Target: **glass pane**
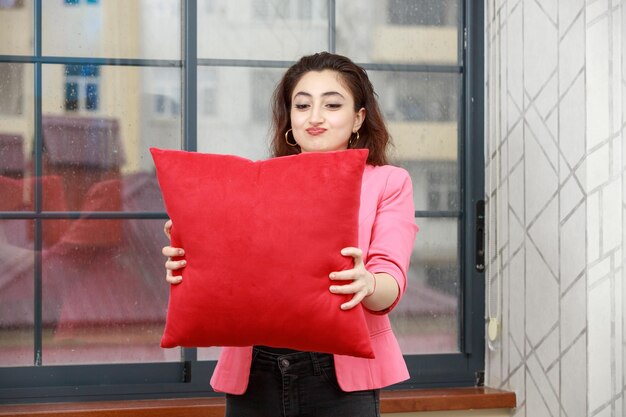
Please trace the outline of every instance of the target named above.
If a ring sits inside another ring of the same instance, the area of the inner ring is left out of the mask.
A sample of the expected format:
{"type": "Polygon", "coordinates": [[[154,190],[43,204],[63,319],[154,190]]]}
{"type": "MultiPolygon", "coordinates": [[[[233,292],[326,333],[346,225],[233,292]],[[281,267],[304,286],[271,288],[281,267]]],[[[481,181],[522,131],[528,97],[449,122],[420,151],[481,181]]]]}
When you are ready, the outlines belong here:
{"type": "Polygon", "coordinates": [[[154,173],[154,167],[149,151],[150,147],[179,148],[182,142],[181,77],[179,68],[125,67],[82,65],[45,65],[43,69],[43,112],[42,127],[44,147],[43,175],[50,180],[44,184],[43,204],[45,211],[165,211],[154,173]],[[77,84],[75,95],[67,96],[68,84],[77,84]]]}
{"type": "Polygon", "coordinates": [[[24,180],[25,174],[28,170],[30,150],[30,139],[33,134],[33,101],[32,88],[33,66],[29,64],[0,63],[0,117],[0,196],[0,211],[13,211],[32,210],[32,181],[24,180]]]}
{"type": "MultiPolygon", "coordinates": [[[[459,86],[461,81],[460,74],[412,72],[375,71],[368,71],[369,76],[379,96],[379,101],[387,121],[396,123],[427,122],[447,123],[454,122],[451,127],[447,125],[449,134],[443,135],[436,131],[428,132],[436,137],[438,141],[445,141],[442,145],[452,142],[456,145],[457,122],[459,107],[459,86]]],[[[450,154],[456,157],[456,152],[450,154]]]]}
{"type": "Polygon", "coordinates": [[[304,55],[328,49],[328,0],[198,0],[198,57],[203,58],[242,59],[259,60],[284,60],[293,61],[304,55]]]}
{"type": "Polygon", "coordinates": [[[459,74],[452,74],[370,71],[369,75],[379,96],[379,102],[393,140],[391,152],[393,163],[404,167],[412,174],[416,210],[459,210],[458,193],[458,86],[460,82],[459,74]]]}
{"type": "Polygon", "coordinates": [[[0,55],[33,55],[34,34],[33,25],[33,0],[4,0],[0,2],[0,40],[0,55]]]}
{"type": "Polygon", "coordinates": [[[43,55],[120,58],[169,59],[181,59],[181,0],[111,0],[93,1],[77,0],[71,2],[58,0],[42,2],[43,55]]]}
{"type": "Polygon", "coordinates": [[[412,256],[406,293],[401,301],[390,316],[401,347],[404,354],[447,353],[459,351],[459,297],[460,285],[457,250],[458,234],[458,219],[438,218],[418,218],[417,223],[420,228],[416,240],[412,256]]]}
{"type": "Polygon", "coordinates": [[[337,28],[336,33],[337,53],[345,55],[359,62],[447,65],[456,65],[458,61],[458,43],[459,11],[458,0],[390,0],[386,1],[370,0],[363,1],[337,0],[337,28]]]}
{"type": "MultiPolygon", "coordinates": [[[[2,274],[0,274],[0,366],[19,366],[32,365],[34,361],[34,345],[33,341],[34,327],[33,300],[34,288],[33,280],[34,268],[34,249],[32,239],[33,231],[32,222],[24,220],[0,220],[0,265],[2,265],[2,274]]],[[[6,195],[0,189],[0,195],[6,195]]]]}
{"type": "Polygon", "coordinates": [[[267,158],[269,154],[270,101],[274,88],[286,69],[243,68],[222,67],[199,67],[198,75],[198,151],[203,152],[234,154],[254,160],[267,158]]]}
{"type": "MultiPolygon", "coordinates": [[[[161,349],[159,345],[164,326],[169,288],[165,281],[161,249],[167,242],[162,230],[163,220],[107,220],[79,219],[72,220],[67,231],[56,244],[43,252],[43,315],[44,333],[42,358],[45,365],[59,364],[112,363],[169,361],[180,361],[180,349],[161,349]]],[[[43,240],[57,233],[55,225],[50,221],[43,221],[43,240]]]]}
{"type": "MultiPolygon", "coordinates": [[[[0,365],[12,366],[33,365],[33,297],[34,291],[33,282],[34,264],[33,241],[33,222],[26,220],[0,220],[0,263],[4,271],[0,280],[0,358],[0,365]]],[[[32,65],[2,63],[0,67],[0,90],[4,92],[0,97],[0,196],[0,211],[11,211],[34,210],[34,180],[24,176],[28,169],[29,141],[25,139],[32,136],[32,84],[32,65]]]]}
{"type": "Polygon", "coordinates": [[[215,360],[219,359],[219,356],[221,351],[221,347],[212,347],[208,348],[201,348],[197,349],[197,356],[198,360],[215,360]]]}

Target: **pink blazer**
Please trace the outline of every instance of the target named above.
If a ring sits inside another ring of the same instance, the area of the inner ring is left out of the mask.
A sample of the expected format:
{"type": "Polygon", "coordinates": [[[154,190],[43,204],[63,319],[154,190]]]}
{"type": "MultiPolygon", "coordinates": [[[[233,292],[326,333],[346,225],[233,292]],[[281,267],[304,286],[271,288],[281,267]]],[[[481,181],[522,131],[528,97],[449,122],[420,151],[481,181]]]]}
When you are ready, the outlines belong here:
{"type": "MultiPolygon", "coordinates": [[[[390,166],[380,166],[376,167],[368,165],[364,171],[359,216],[359,247],[363,250],[367,270],[376,273],[389,273],[397,280],[400,290],[400,295],[394,304],[385,312],[372,312],[364,309],[366,321],[369,328],[371,342],[375,355],[375,360],[341,355],[334,355],[337,379],[340,386],[344,391],[353,391],[382,388],[410,378],[396,338],[393,333],[387,313],[393,309],[405,291],[407,279],[406,275],[417,229],[414,220],[414,207],[411,181],[407,172],[401,168],[390,166]]],[[[243,394],[247,387],[252,358],[252,347],[226,347],[222,350],[217,366],[211,379],[211,385],[215,391],[235,394],[243,394]]]]}

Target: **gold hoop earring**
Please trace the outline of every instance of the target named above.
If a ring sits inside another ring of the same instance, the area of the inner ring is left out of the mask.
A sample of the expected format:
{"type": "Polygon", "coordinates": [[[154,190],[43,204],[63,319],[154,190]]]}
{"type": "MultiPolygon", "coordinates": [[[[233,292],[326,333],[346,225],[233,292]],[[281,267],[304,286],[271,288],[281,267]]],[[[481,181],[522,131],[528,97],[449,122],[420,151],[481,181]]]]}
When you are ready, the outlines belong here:
{"type": "Polygon", "coordinates": [[[298,145],[294,137],[294,142],[290,142],[289,139],[289,132],[293,131],[291,130],[293,129],[289,129],[285,134],[285,140],[288,145],[294,147],[298,145]]]}
{"type": "Polygon", "coordinates": [[[360,138],[359,132],[357,130],[356,133],[356,138],[355,138],[353,143],[352,138],[351,136],[348,143],[348,148],[351,148],[355,146],[358,142],[360,138]]]}

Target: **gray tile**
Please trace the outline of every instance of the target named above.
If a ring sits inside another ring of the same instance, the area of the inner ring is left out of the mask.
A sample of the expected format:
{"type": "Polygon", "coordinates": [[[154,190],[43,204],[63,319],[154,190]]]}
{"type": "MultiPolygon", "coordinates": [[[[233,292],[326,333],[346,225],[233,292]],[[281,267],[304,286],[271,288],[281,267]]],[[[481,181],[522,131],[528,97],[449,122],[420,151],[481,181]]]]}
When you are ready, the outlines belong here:
{"type": "MultiPolygon", "coordinates": [[[[515,343],[508,343],[508,347],[507,349],[509,353],[508,362],[508,369],[509,373],[515,372],[516,369],[521,368],[523,369],[524,359],[522,354],[515,343]]],[[[508,337],[510,338],[510,334],[508,337]]]]}
{"type": "Polygon", "coordinates": [[[508,139],[508,164],[510,170],[523,158],[524,153],[523,130],[523,123],[519,123],[512,128],[509,134],[508,139]]]}
{"type": "Polygon", "coordinates": [[[547,279],[553,277],[558,277],[559,273],[559,227],[558,204],[558,198],[553,198],[542,211],[528,230],[528,234],[532,240],[552,274],[543,278],[547,279]]]}
{"type": "Polygon", "coordinates": [[[525,117],[526,125],[526,137],[528,137],[528,132],[531,132],[533,137],[535,137],[542,150],[547,157],[555,173],[558,171],[558,163],[559,151],[557,147],[557,140],[551,133],[545,121],[539,113],[535,102],[528,110],[525,117]]]}
{"type": "MultiPolygon", "coordinates": [[[[536,355],[543,369],[548,370],[556,362],[560,355],[560,349],[559,345],[560,343],[559,328],[557,327],[548,334],[548,335],[536,348],[536,355]]],[[[558,383],[552,384],[552,379],[550,379],[551,385],[554,388],[558,390],[558,383]]]]}
{"type": "Polygon", "coordinates": [[[585,0],[558,0],[559,6],[559,34],[561,37],[565,33],[572,23],[578,14],[582,15],[581,12],[584,6],[585,0]]]}
{"type": "Polygon", "coordinates": [[[535,99],[535,105],[539,114],[544,124],[548,116],[555,108],[559,99],[559,93],[558,89],[559,85],[559,80],[558,73],[556,70],[550,77],[544,87],[539,93],[535,99]]]}
{"type": "Polygon", "coordinates": [[[609,137],[610,131],[609,117],[610,113],[610,103],[609,56],[609,33],[608,18],[604,17],[592,26],[587,28],[586,35],[586,100],[587,122],[587,149],[592,149],[609,137]]]}
{"type": "Polygon", "coordinates": [[[622,178],[617,178],[604,186],[602,192],[601,222],[602,226],[602,248],[605,253],[615,249],[623,245],[622,234],[623,229],[622,216],[622,198],[621,194],[622,182],[622,178]]]}
{"type": "Polygon", "coordinates": [[[561,386],[560,393],[561,403],[567,417],[583,417],[587,416],[587,382],[586,365],[587,360],[586,343],[586,337],[579,338],[573,346],[569,350],[564,353],[561,363],[561,386]]]}
{"type": "Polygon", "coordinates": [[[523,407],[526,401],[525,383],[526,367],[521,367],[514,370],[511,375],[509,381],[508,388],[515,391],[516,395],[516,401],[518,407],[523,407]]]}
{"type": "Polygon", "coordinates": [[[573,210],[580,206],[584,199],[584,195],[581,186],[572,174],[561,187],[559,191],[559,220],[562,221],[571,214],[573,210]]]}
{"type": "Polygon", "coordinates": [[[561,319],[560,324],[561,346],[564,352],[570,349],[574,343],[586,330],[587,324],[587,303],[586,305],[587,289],[586,282],[583,278],[575,282],[562,297],[560,309],[561,309],[561,319]]]}
{"type": "Polygon", "coordinates": [[[547,117],[545,120],[545,124],[549,131],[552,137],[555,138],[555,141],[558,141],[559,134],[558,130],[559,124],[559,111],[556,107],[547,117]]]}
{"type": "Polygon", "coordinates": [[[612,361],[611,356],[612,343],[611,336],[611,314],[612,294],[610,280],[604,280],[589,289],[588,300],[588,392],[589,410],[596,410],[611,400],[612,361]]]}
{"type": "Polygon", "coordinates": [[[557,398],[557,403],[560,402],[559,394],[560,386],[560,361],[556,361],[550,369],[547,369],[546,373],[547,379],[555,391],[555,395],[557,398]]]}
{"type": "Polygon", "coordinates": [[[526,334],[529,341],[535,346],[545,337],[546,337],[558,320],[559,312],[559,290],[558,285],[552,277],[547,266],[533,245],[527,245],[526,270],[526,334]]]}
{"type": "Polygon", "coordinates": [[[599,193],[597,192],[588,195],[586,202],[586,210],[587,214],[585,223],[587,232],[586,238],[587,242],[586,254],[587,258],[586,262],[590,265],[595,263],[600,257],[600,212],[599,193]]]}
{"type": "Polygon", "coordinates": [[[562,95],[571,85],[583,68],[585,64],[585,49],[581,47],[585,42],[585,28],[584,15],[580,14],[576,19],[569,30],[561,40],[559,47],[559,82],[562,95]]]}
{"type": "Polygon", "coordinates": [[[553,197],[558,187],[558,177],[543,150],[539,145],[533,135],[527,131],[525,135],[525,180],[526,216],[527,222],[535,218],[553,197]]]}
{"type": "Polygon", "coordinates": [[[509,233],[509,241],[508,241],[511,252],[517,251],[525,242],[525,230],[523,226],[519,223],[518,219],[510,209],[508,225],[509,233]]]}
{"type": "MultiPolygon", "coordinates": [[[[624,148],[623,144],[626,140],[626,127],[621,133],[621,134],[614,138],[612,142],[612,159],[610,175],[615,176],[620,175],[620,171],[624,171],[624,168],[626,168],[626,159],[623,153],[624,152],[624,148]]],[[[626,100],[626,93],[623,98],[626,100]]],[[[623,122],[626,123],[626,117],[623,122]]],[[[622,183],[626,184],[626,180],[622,183]]],[[[626,88],[626,82],[625,85],[626,88]]]]}
{"type": "Polygon", "coordinates": [[[525,211],[524,190],[525,186],[524,175],[524,170],[525,164],[521,163],[516,166],[509,176],[508,180],[510,201],[509,202],[509,207],[521,221],[524,221],[525,215],[525,211]]]}
{"type": "Polygon", "coordinates": [[[527,397],[526,401],[528,410],[530,416],[554,416],[558,415],[559,409],[559,402],[556,394],[550,384],[544,372],[536,358],[531,355],[527,361],[527,377],[526,379],[527,397]]]}
{"type": "Polygon", "coordinates": [[[559,126],[560,136],[559,143],[561,152],[571,167],[576,166],[579,161],[583,158],[586,152],[586,125],[585,92],[584,75],[580,74],[570,89],[565,94],[561,101],[559,109],[559,126]]]}
{"type": "Polygon", "coordinates": [[[556,27],[558,19],[558,1],[545,1],[535,0],[537,5],[541,8],[544,13],[550,20],[555,27],[556,27]]]}
{"type": "Polygon", "coordinates": [[[609,148],[609,144],[606,143],[587,155],[585,162],[586,174],[586,182],[587,192],[590,192],[601,186],[609,180],[610,176],[610,165],[608,162],[610,157],[609,148]]]}
{"type": "Polygon", "coordinates": [[[572,168],[563,157],[562,152],[560,152],[559,159],[559,184],[563,184],[571,174],[572,168]]]}
{"type": "Polygon", "coordinates": [[[510,265],[510,292],[503,298],[509,307],[509,330],[508,334],[512,341],[521,351],[522,356],[524,354],[525,332],[525,279],[524,272],[525,250],[520,250],[511,260],[510,265]]]}
{"type": "Polygon", "coordinates": [[[577,277],[583,273],[587,265],[586,258],[586,230],[584,226],[586,219],[586,213],[585,206],[579,206],[561,227],[560,238],[560,278],[561,292],[567,290],[577,277]]]}
{"type": "MultiPolygon", "coordinates": [[[[507,62],[508,73],[501,76],[506,76],[506,83],[508,92],[511,99],[519,109],[523,109],[523,89],[524,75],[523,71],[524,65],[522,52],[524,47],[523,34],[523,7],[516,7],[508,17],[506,30],[508,34],[505,55],[507,62]]],[[[514,121],[509,119],[510,127],[514,121]]]]}
{"type": "Polygon", "coordinates": [[[535,97],[546,82],[556,67],[557,61],[557,30],[549,19],[534,0],[526,0],[524,3],[524,38],[523,47],[524,55],[523,59],[524,63],[524,88],[531,97],[535,97]]]}
{"type": "Polygon", "coordinates": [[[595,0],[591,1],[587,0],[586,11],[586,21],[588,25],[593,24],[606,15],[609,5],[609,0],[595,0]]]}
{"type": "Polygon", "coordinates": [[[607,256],[602,259],[596,262],[592,265],[588,267],[588,278],[587,282],[589,288],[597,285],[600,282],[610,276],[611,272],[612,256],[607,256]]]}

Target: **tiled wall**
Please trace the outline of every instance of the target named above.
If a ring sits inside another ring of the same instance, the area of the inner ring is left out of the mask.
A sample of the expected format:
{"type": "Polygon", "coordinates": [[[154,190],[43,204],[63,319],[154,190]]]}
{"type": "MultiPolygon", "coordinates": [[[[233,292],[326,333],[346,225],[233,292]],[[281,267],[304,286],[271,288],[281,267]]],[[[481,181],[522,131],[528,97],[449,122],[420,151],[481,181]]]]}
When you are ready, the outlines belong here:
{"type": "Polygon", "coordinates": [[[493,251],[490,266],[489,310],[500,318],[500,334],[487,352],[487,384],[515,390],[519,401],[514,416],[620,417],[626,415],[626,337],[624,267],[626,224],[626,0],[486,0],[486,176],[491,220],[498,219],[490,234],[493,251]]]}

